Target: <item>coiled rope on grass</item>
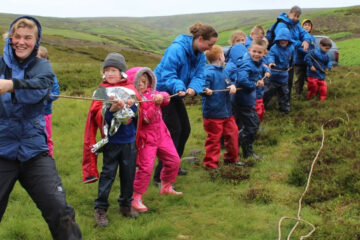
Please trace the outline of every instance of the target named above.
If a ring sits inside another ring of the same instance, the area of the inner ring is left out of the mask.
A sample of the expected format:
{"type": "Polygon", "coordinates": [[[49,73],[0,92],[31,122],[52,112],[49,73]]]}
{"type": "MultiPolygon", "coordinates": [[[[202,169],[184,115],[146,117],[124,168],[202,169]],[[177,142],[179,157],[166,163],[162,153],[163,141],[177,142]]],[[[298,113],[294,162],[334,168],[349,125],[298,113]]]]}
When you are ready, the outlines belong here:
{"type": "MultiPolygon", "coordinates": [[[[311,236],[316,230],[315,226],[311,223],[305,220],[301,219],[302,201],[310,186],[311,181],[314,167],[317,160],[318,160],[320,153],[322,150],[324,146],[325,136],[325,130],[324,128],[327,124],[336,120],[340,120],[345,123],[346,122],[343,118],[339,117],[336,117],[336,118],[328,120],[324,123],[322,124],[321,128],[322,134],[322,138],[321,145],[311,165],[311,166],[308,177],[306,187],[299,200],[299,205],[298,209],[297,216],[296,218],[284,216],[280,218],[278,225],[278,240],[281,240],[281,227],[282,223],[285,219],[289,219],[297,221],[296,222],[287,237],[287,240],[290,240],[291,235],[293,234],[297,227],[300,222],[303,222],[307,224],[312,227],[312,230],[307,234],[300,237],[300,240],[301,240],[305,239],[311,236]]],[[[349,114],[346,111],[345,113],[347,117],[347,122],[350,122],[349,114]]]]}

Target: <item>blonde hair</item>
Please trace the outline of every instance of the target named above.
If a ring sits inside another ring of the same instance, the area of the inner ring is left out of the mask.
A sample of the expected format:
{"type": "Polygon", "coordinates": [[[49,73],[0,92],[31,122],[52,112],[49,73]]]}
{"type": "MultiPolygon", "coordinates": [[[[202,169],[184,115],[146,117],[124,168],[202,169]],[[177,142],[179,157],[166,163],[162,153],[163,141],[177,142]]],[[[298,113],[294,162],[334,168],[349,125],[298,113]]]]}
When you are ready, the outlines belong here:
{"type": "Polygon", "coordinates": [[[35,31],[35,35],[37,42],[39,39],[38,32],[38,28],[36,23],[31,19],[25,18],[21,18],[18,20],[12,25],[11,29],[10,33],[11,32],[9,37],[13,37],[13,35],[17,29],[21,28],[25,28],[34,29],[35,31]]]}
{"type": "Polygon", "coordinates": [[[218,45],[214,45],[210,50],[206,50],[205,53],[206,56],[208,61],[211,63],[218,60],[223,52],[222,48],[218,45]]]}
{"type": "Polygon", "coordinates": [[[256,45],[263,47],[264,47],[265,51],[267,49],[267,45],[268,45],[264,39],[261,39],[257,40],[253,40],[250,47],[251,48],[256,45]]]}
{"type": "Polygon", "coordinates": [[[234,42],[237,37],[241,37],[241,36],[245,38],[246,41],[246,35],[243,31],[239,30],[237,30],[233,32],[230,39],[230,44],[233,45],[234,45],[234,42]]]}
{"type": "Polygon", "coordinates": [[[260,34],[265,35],[265,31],[263,27],[261,25],[257,25],[253,27],[250,34],[260,34]]]}
{"type": "Polygon", "coordinates": [[[194,39],[196,39],[200,37],[201,35],[204,40],[209,40],[213,37],[218,37],[218,33],[216,31],[212,26],[207,24],[203,24],[199,22],[198,22],[189,28],[190,33],[192,34],[194,39]]]}
{"type": "Polygon", "coordinates": [[[38,51],[38,55],[41,59],[42,58],[49,60],[49,56],[48,51],[45,47],[41,46],[40,45],[38,51]]]}

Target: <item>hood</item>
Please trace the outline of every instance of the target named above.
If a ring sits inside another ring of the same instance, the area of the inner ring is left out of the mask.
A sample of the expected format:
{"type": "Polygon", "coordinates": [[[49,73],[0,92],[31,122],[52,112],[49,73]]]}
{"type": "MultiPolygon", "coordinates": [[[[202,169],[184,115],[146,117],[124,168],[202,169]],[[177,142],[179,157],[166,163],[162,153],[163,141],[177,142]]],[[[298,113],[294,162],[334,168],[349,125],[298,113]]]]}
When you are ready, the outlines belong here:
{"type": "Polygon", "coordinates": [[[301,27],[303,27],[303,25],[307,22],[309,22],[311,24],[311,28],[310,33],[312,32],[313,28],[313,24],[311,20],[309,19],[304,19],[301,24],[301,27]]]}
{"type": "Polygon", "coordinates": [[[129,69],[126,72],[127,78],[129,83],[133,84],[134,82],[135,77],[136,73],[143,67],[133,67],[129,69]]]}
{"type": "Polygon", "coordinates": [[[281,13],[278,18],[279,19],[280,19],[286,22],[292,26],[292,27],[296,25],[298,22],[299,21],[294,22],[293,20],[289,19],[287,13],[281,13]]]}
{"type": "Polygon", "coordinates": [[[6,39],[3,54],[4,52],[4,59],[6,63],[9,67],[11,67],[15,64],[19,65],[21,68],[25,68],[30,62],[34,60],[37,54],[38,49],[40,45],[41,40],[42,30],[40,22],[35,18],[30,16],[23,16],[16,18],[11,24],[8,31],[9,36],[6,39]],[[33,20],[36,24],[38,29],[38,39],[37,44],[36,42],[33,52],[29,55],[30,56],[26,59],[21,63],[18,62],[15,56],[14,51],[12,47],[11,38],[9,38],[13,24],[17,21],[23,18],[25,18],[33,20]]]}
{"type": "Polygon", "coordinates": [[[177,36],[173,42],[173,44],[178,44],[182,46],[185,50],[186,53],[190,55],[195,55],[194,52],[192,45],[193,43],[193,37],[188,35],[182,34],[178,36],[177,36]]]}
{"type": "Polygon", "coordinates": [[[275,38],[275,41],[284,40],[289,40],[287,41],[292,42],[291,38],[291,34],[288,28],[281,28],[275,38]]]}
{"type": "Polygon", "coordinates": [[[150,80],[151,90],[151,91],[155,91],[157,82],[156,76],[155,75],[151,69],[147,67],[142,67],[144,68],[139,68],[139,69],[136,73],[134,79],[134,84],[135,88],[139,91],[140,76],[144,74],[144,73],[148,74],[150,80]]]}

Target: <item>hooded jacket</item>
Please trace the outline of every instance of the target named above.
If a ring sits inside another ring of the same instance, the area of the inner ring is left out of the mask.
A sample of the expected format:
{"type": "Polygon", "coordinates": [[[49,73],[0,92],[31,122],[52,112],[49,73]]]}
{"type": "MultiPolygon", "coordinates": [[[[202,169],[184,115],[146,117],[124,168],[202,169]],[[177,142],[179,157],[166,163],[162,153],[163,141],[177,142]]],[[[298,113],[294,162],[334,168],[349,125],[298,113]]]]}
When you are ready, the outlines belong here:
{"type": "Polygon", "coordinates": [[[227,56],[228,59],[225,60],[228,62],[230,61],[235,62],[241,60],[242,60],[243,56],[248,52],[248,50],[243,44],[239,43],[234,45],[229,49],[227,56]]]}
{"type": "MultiPolygon", "coordinates": [[[[211,118],[215,119],[228,118],[232,116],[232,111],[231,100],[229,92],[214,92],[211,96],[203,95],[202,98],[202,110],[204,118],[211,118]]],[[[203,89],[208,88],[214,90],[226,89],[229,86],[235,83],[231,83],[223,67],[209,64],[205,68],[205,83],[203,89]]]]}
{"type": "Polygon", "coordinates": [[[160,64],[155,68],[154,72],[158,80],[157,87],[157,91],[165,91],[171,94],[174,94],[180,91],[186,91],[187,88],[192,88],[198,95],[202,90],[204,75],[204,70],[206,62],[206,58],[204,53],[200,52],[195,53],[192,46],[194,38],[191,36],[180,34],[166,50],[160,64]]]}
{"type": "Polygon", "coordinates": [[[21,63],[18,62],[11,44],[11,38],[6,38],[3,57],[0,57],[0,79],[11,79],[13,82],[13,93],[8,92],[0,95],[0,158],[13,161],[16,160],[23,162],[27,161],[41,153],[48,151],[45,128],[44,111],[47,97],[53,85],[54,74],[49,62],[44,59],[36,58],[37,51],[41,41],[41,26],[38,20],[29,16],[23,16],[14,20],[10,26],[9,31],[11,35],[11,29],[14,23],[21,18],[27,18],[32,20],[36,23],[38,30],[38,40],[31,54],[21,63]]]}
{"type": "MultiPolygon", "coordinates": [[[[302,46],[297,49],[296,56],[295,64],[298,65],[302,65],[306,64],[304,60],[305,56],[308,52],[308,50],[310,51],[314,49],[315,49],[316,43],[316,38],[311,34],[311,32],[310,30],[309,36],[310,38],[309,49],[305,51],[302,46]]],[[[301,26],[303,26],[305,22],[310,22],[312,26],[312,22],[308,19],[304,19],[302,22],[301,26]]]]}
{"type": "Polygon", "coordinates": [[[322,51],[320,47],[318,47],[314,50],[309,52],[305,57],[305,61],[307,65],[307,77],[312,77],[317,79],[324,80],[326,76],[326,69],[331,69],[332,65],[331,61],[330,56],[329,54],[322,51]],[[311,71],[310,69],[313,65],[316,69],[316,71],[311,71]]]}
{"type": "Polygon", "coordinates": [[[270,81],[274,81],[276,82],[283,83],[288,82],[288,71],[289,67],[293,67],[295,59],[295,51],[294,47],[292,43],[290,32],[287,28],[281,28],[275,38],[275,44],[271,48],[268,55],[267,60],[270,63],[274,63],[277,65],[271,69],[277,70],[279,71],[271,71],[270,81]],[[280,40],[288,40],[289,42],[285,48],[280,45],[280,40]]]}

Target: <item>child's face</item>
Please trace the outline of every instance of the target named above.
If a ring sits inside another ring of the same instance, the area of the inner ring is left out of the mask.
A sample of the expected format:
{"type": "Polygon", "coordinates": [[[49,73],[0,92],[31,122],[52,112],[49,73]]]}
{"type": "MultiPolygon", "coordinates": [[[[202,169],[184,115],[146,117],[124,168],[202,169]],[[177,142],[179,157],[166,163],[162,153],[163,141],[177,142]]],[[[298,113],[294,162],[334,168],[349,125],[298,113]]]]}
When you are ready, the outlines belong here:
{"type": "Polygon", "coordinates": [[[320,44],[320,47],[323,52],[326,53],[329,51],[331,47],[327,46],[324,46],[320,44]]]}
{"type": "Polygon", "coordinates": [[[140,76],[139,86],[139,90],[141,93],[145,91],[149,86],[149,79],[147,75],[145,74],[144,74],[140,76]]]}
{"type": "Polygon", "coordinates": [[[260,40],[264,38],[264,34],[258,33],[251,33],[251,37],[255,40],[260,40]]]}
{"type": "Polygon", "coordinates": [[[262,46],[260,45],[253,45],[248,49],[250,50],[248,50],[251,57],[253,61],[259,62],[266,53],[266,49],[262,46]]]}
{"type": "Polygon", "coordinates": [[[291,12],[289,13],[288,14],[288,18],[294,22],[298,22],[300,18],[300,14],[294,13],[295,12],[291,12]]]}
{"type": "Polygon", "coordinates": [[[21,61],[25,60],[33,51],[37,41],[35,34],[37,30],[26,27],[23,27],[16,29],[11,38],[12,46],[15,52],[16,57],[21,61]]]}
{"type": "Polygon", "coordinates": [[[244,36],[237,36],[233,41],[233,45],[238,44],[239,44],[239,43],[244,45],[246,41],[246,37],[244,36]]]}
{"type": "Polygon", "coordinates": [[[305,22],[302,27],[303,29],[309,33],[310,33],[312,28],[312,24],[309,22],[305,22]]]}
{"type": "Polygon", "coordinates": [[[279,40],[279,43],[281,47],[286,47],[288,45],[289,41],[287,40],[279,40]]]}
{"type": "Polygon", "coordinates": [[[121,74],[120,70],[114,67],[108,67],[104,69],[105,81],[106,81],[111,84],[115,84],[120,82],[121,80],[121,74]]]}

